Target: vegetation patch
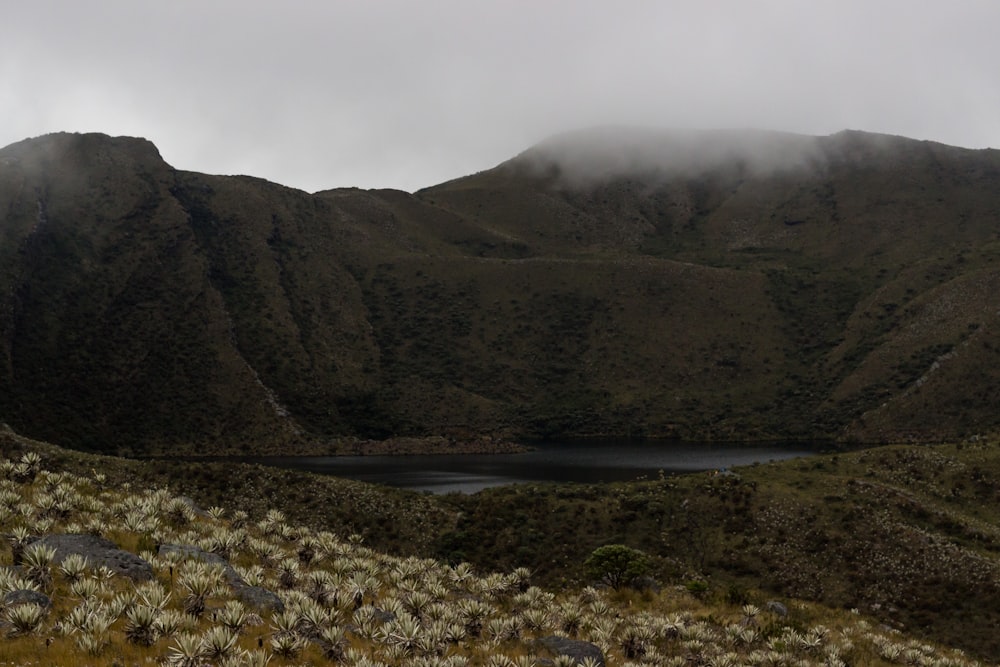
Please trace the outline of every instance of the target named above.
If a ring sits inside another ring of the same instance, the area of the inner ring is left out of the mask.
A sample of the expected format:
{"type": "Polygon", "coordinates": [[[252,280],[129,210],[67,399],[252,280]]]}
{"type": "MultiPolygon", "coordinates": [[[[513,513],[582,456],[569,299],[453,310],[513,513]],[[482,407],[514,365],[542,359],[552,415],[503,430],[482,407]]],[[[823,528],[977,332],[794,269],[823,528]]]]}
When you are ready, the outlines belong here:
{"type": "MultiPolygon", "coordinates": [[[[622,664],[683,666],[693,660],[709,664],[888,665],[976,665],[963,654],[880,627],[856,612],[837,611],[798,601],[762,605],[709,600],[690,586],[654,591],[570,586],[548,589],[534,585],[531,569],[484,572],[466,562],[450,565],[426,558],[393,556],[365,546],[361,537],[296,525],[276,508],[255,519],[243,510],[212,506],[205,510],[166,489],[109,484],[105,473],[81,475],[47,470],[39,453],[28,449],[17,458],[0,460],[0,529],[10,547],[0,570],[0,593],[3,597],[1,651],[9,664],[140,664],[252,666],[345,664],[358,667],[412,665],[445,667],[622,664]],[[89,535],[111,540],[148,566],[152,576],[132,580],[76,552],[61,555],[42,545],[45,535],[89,535]]],[[[620,544],[596,549],[587,564],[615,583],[642,571],[643,555],[620,544]]]]}

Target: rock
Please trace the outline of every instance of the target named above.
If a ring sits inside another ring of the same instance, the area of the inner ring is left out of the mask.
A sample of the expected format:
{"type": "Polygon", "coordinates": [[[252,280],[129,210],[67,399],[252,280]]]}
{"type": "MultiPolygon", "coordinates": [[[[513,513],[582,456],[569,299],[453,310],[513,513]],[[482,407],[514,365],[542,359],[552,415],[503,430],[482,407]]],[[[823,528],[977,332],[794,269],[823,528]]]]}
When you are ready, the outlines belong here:
{"type": "MultiPolygon", "coordinates": [[[[397,616],[392,612],[387,611],[377,607],[366,605],[360,609],[366,611],[370,610],[372,619],[381,625],[385,625],[396,620],[397,616]]],[[[348,624],[343,626],[345,631],[353,634],[359,637],[363,636],[361,629],[356,624],[348,624]]]]}
{"type": "Polygon", "coordinates": [[[178,499],[189,507],[193,511],[196,516],[203,517],[207,517],[210,515],[198,506],[193,499],[187,496],[178,496],[178,499]]]}
{"type": "Polygon", "coordinates": [[[51,599],[46,595],[37,591],[25,589],[9,591],[2,599],[2,606],[7,607],[23,604],[33,604],[45,608],[50,608],[52,605],[51,599]]]}
{"type": "Polygon", "coordinates": [[[267,611],[280,613],[285,610],[284,602],[273,592],[265,588],[243,584],[232,586],[235,597],[246,605],[259,611],[267,611]]]}
{"type": "Polygon", "coordinates": [[[377,620],[384,625],[385,624],[395,621],[398,617],[394,613],[375,607],[373,613],[373,617],[377,620]]]}
{"type": "Polygon", "coordinates": [[[783,604],[777,601],[773,600],[769,600],[766,604],[767,610],[779,616],[783,617],[787,616],[788,612],[787,607],[783,604]]]}
{"type": "Polygon", "coordinates": [[[158,556],[165,557],[169,557],[174,554],[178,554],[181,559],[190,559],[197,560],[208,563],[215,563],[224,565],[228,565],[227,561],[217,554],[205,551],[197,547],[191,545],[163,544],[158,547],[158,556]]]}
{"type": "Polygon", "coordinates": [[[641,592],[647,592],[653,594],[659,594],[661,591],[661,587],[657,581],[654,578],[647,575],[639,577],[633,580],[630,585],[634,590],[641,592]]]}
{"type": "Polygon", "coordinates": [[[191,545],[164,544],[159,547],[158,556],[167,556],[171,554],[180,554],[183,559],[197,560],[202,562],[221,565],[227,582],[233,590],[234,596],[246,605],[259,611],[283,612],[285,607],[284,602],[276,594],[269,590],[261,587],[248,585],[227,560],[217,554],[211,553],[191,545]]]}
{"type": "Polygon", "coordinates": [[[605,659],[603,653],[596,645],[585,641],[556,636],[550,636],[537,640],[537,644],[554,654],[567,656],[573,659],[578,665],[586,658],[592,658],[597,661],[597,665],[605,666],[605,659]]]}
{"type": "Polygon", "coordinates": [[[101,537],[87,534],[62,534],[44,536],[37,541],[56,550],[54,563],[58,564],[71,554],[80,554],[86,558],[91,568],[108,567],[115,575],[128,577],[134,581],[143,581],[153,578],[152,568],[149,563],[135,554],[120,549],[111,541],[101,537]]]}
{"type": "Polygon", "coordinates": [[[245,583],[238,573],[232,567],[227,560],[217,554],[205,551],[197,547],[189,545],[162,544],[158,550],[158,557],[168,557],[172,554],[179,554],[182,560],[195,560],[210,564],[217,564],[222,566],[228,583],[232,586],[245,583]]]}

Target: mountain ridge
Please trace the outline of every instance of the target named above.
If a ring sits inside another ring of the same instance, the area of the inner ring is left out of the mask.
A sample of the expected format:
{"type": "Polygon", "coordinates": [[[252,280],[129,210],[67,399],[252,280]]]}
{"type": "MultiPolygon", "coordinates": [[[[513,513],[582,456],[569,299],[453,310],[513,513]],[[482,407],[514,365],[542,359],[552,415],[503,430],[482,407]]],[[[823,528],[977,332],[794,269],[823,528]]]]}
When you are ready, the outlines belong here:
{"type": "MultiPolygon", "coordinates": [[[[287,451],[342,437],[625,434],[718,439],[747,438],[934,439],[997,429],[993,290],[999,272],[1000,153],[851,131],[824,138],[754,133],[738,134],[755,153],[775,135],[784,143],[760,160],[766,167],[801,143],[812,161],[792,169],[768,170],[721,150],[691,173],[660,169],[642,154],[597,178],[570,179],[545,164],[545,142],[489,170],[417,191],[330,189],[311,194],[247,176],[210,176],[171,168],[150,141],[91,135],[50,135],[0,148],[0,352],[0,415],[21,432],[87,449],[155,453],[287,451]]],[[[657,145],[635,139],[635,151],[657,145]]]]}

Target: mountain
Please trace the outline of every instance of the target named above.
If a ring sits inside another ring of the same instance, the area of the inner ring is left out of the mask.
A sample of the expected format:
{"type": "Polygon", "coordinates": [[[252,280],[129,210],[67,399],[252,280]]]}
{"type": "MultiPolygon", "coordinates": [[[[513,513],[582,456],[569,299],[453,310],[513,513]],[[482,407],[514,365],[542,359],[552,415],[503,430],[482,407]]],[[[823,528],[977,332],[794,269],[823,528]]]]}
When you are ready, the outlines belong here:
{"type": "Polygon", "coordinates": [[[996,430],[1000,421],[1000,344],[994,343],[1000,322],[1000,153],[851,131],[820,137],[749,131],[675,132],[629,128],[602,128],[557,136],[492,169],[420,191],[336,189],[311,194],[245,176],[212,176],[173,169],[148,140],[54,133],[0,149],[0,419],[25,434],[93,451],[142,453],[256,453],[300,450],[339,437],[616,434],[708,438],[825,438],[863,440],[934,440],[996,430]]]}

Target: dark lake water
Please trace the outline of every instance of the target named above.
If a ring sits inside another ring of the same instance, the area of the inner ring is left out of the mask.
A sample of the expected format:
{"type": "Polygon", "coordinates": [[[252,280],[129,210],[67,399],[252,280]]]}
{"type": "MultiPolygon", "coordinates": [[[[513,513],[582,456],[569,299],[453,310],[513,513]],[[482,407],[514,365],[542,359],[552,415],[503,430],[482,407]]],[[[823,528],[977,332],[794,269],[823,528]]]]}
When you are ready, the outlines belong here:
{"type": "Polygon", "coordinates": [[[726,468],[811,455],[819,452],[819,447],[801,443],[787,444],[708,443],[612,441],[586,441],[533,444],[534,451],[516,454],[485,454],[397,456],[281,457],[257,457],[245,460],[279,467],[305,470],[368,482],[434,493],[472,493],[489,487],[516,483],[633,481],[644,477],[655,479],[661,470],[667,475],[726,468]]]}

